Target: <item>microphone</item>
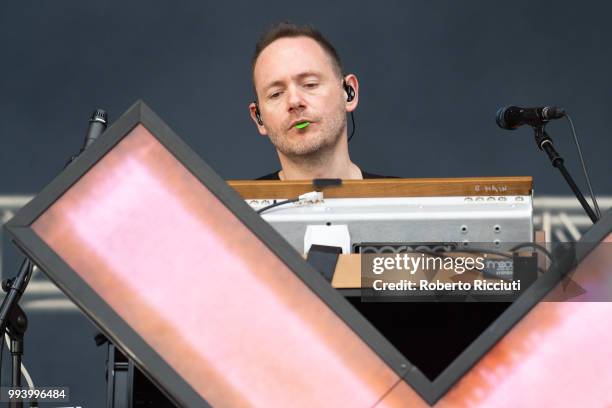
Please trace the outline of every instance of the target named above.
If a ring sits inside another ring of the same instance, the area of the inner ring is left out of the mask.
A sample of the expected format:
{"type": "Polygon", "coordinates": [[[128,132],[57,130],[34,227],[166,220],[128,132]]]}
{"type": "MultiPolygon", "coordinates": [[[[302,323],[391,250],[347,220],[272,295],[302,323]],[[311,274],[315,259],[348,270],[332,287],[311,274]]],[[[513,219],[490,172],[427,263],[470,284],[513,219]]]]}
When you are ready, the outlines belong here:
{"type": "Polygon", "coordinates": [[[557,119],[565,116],[565,111],[563,108],[555,107],[543,107],[525,108],[514,106],[507,106],[499,109],[496,115],[496,123],[501,129],[514,130],[523,125],[536,126],[540,126],[552,119],[557,119]]]}
{"type": "Polygon", "coordinates": [[[89,121],[89,125],[86,138],[83,146],[81,150],[82,151],[88,147],[103,133],[107,126],[107,112],[102,109],[96,109],[92,114],[89,121]]]}

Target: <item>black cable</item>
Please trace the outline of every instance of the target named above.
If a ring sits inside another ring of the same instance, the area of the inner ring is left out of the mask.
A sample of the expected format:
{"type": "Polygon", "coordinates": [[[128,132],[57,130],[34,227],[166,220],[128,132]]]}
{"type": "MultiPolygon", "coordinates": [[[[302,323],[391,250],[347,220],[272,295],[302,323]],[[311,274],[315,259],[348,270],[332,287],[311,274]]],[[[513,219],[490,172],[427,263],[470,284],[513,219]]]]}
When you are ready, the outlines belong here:
{"type": "Polygon", "coordinates": [[[5,338],[4,334],[2,334],[2,338],[0,342],[0,387],[2,383],[1,381],[2,375],[2,365],[4,346],[5,338]]]}
{"type": "Polygon", "coordinates": [[[348,142],[350,142],[353,137],[355,133],[355,125],[354,112],[351,112],[352,129],[351,134],[348,139],[348,142]]]}
{"type": "Polygon", "coordinates": [[[511,259],[513,258],[513,255],[506,252],[501,251],[492,249],[478,248],[463,248],[459,247],[453,252],[459,252],[472,253],[479,254],[479,253],[496,255],[504,258],[511,259]]]}
{"type": "Polygon", "coordinates": [[[277,202],[257,210],[257,213],[260,214],[272,208],[283,205],[299,201],[301,199],[297,198],[293,198],[295,199],[290,199],[277,202]]]}
{"type": "MultiPolygon", "coordinates": [[[[513,259],[514,256],[502,251],[483,249],[478,249],[456,248],[453,252],[457,252],[472,253],[479,254],[479,253],[496,255],[508,259],[513,259]]],[[[552,260],[552,255],[543,247],[538,244],[530,243],[524,243],[526,244],[521,244],[514,247],[507,252],[513,253],[515,249],[523,247],[532,246],[540,249],[545,252],[548,257],[552,260]]],[[[437,254],[436,252],[425,250],[416,250],[412,252],[423,253],[428,255],[437,257],[442,258],[446,257],[446,255],[437,254]]],[[[547,272],[544,269],[537,265],[537,271],[543,274],[547,272]]],[[[496,279],[509,280],[504,278],[493,275],[488,275],[496,279]]]]}
{"type": "Polygon", "coordinates": [[[522,248],[529,247],[541,250],[548,257],[550,261],[554,261],[552,254],[543,246],[536,243],[532,243],[527,242],[516,245],[509,250],[511,252],[515,252],[519,249],[522,248]]]}
{"type": "MultiPolygon", "coordinates": [[[[483,249],[465,249],[457,248],[456,250],[457,252],[476,253],[484,253],[497,255],[508,259],[512,259],[514,254],[517,250],[521,248],[530,247],[535,248],[541,250],[554,264],[554,260],[551,253],[547,249],[541,245],[534,243],[525,242],[517,245],[511,248],[506,252],[499,251],[495,250],[483,249]]],[[[537,268],[542,272],[545,272],[541,268],[537,268]]]]}
{"type": "Polygon", "coordinates": [[[601,212],[597,202],[593,191],[588,173],[583,157],[578,139],[575,130],[572,119],[571,119],[570,115],[566,113],[566,117],[569,123],[577,149],[586,181],[592,201],[594,206],[595,212],[598,218],[601,219],[601,212]]]}

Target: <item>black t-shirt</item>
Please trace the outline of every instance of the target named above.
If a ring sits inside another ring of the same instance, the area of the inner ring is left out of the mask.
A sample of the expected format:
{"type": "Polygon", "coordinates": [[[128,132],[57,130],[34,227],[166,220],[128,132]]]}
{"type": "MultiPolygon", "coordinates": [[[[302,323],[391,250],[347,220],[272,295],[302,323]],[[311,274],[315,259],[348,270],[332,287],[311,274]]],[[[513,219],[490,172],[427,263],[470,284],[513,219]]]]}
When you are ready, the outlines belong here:
{"type": "MultiPolygon", "coordinates": [[[[388,178],[397,178],[394,176],[384,176],[370,173],[362,171],[362,175],[363,179],[369,179],[388,178]]],[[[258,178],[255,180],[280,180],[279,175],[279,171],[278,171],[271,173],[258,178]]]]}

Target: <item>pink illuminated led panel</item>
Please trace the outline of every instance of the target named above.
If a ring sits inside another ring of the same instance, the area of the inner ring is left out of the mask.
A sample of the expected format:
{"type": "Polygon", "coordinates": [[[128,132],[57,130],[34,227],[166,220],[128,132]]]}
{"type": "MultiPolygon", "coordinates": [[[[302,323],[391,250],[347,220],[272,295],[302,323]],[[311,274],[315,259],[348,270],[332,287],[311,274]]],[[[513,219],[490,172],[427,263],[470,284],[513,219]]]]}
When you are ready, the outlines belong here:
{"type": "Polygon", "coordinates": [[[323,406],[371,407],[399,381],[398,377],[309,289],[142,126],[139,125],[32,224],[35,232],[212,406],[318,407],[323,406]]]}
{"type": "MultiPolygon", "coordinates": [[[[571,302],[541,302],[533,309],[434,406],[439,407],[511,407],[612,407],[612,302],[579,302],[580,298],[573,298],[571,302]]],[[[599,288],[607,287],[608,300],[612,289],[612,234],[603,242],[580,265],[571,278],[582,286],[596,282],[599,288]]],[[[428,407],[426,403],[415,396],[413,390],[404,383],[400,383],[376,406],[381,407],[428,407]]],[[[559,285],[552,295],[558,298],[562,286],[559,285]]],[[[583,297],[588,299],[588,291],[583,297]]]]}

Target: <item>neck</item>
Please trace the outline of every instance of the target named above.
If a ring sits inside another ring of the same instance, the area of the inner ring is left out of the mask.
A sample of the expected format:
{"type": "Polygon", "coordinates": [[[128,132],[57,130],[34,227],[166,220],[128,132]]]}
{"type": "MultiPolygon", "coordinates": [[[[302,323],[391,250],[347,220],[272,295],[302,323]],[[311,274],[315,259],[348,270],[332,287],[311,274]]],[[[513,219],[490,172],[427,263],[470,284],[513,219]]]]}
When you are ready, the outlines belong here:
{"type": "Polygon", "coordinates": [[[279,174],[280,180],[306,180],[320,178],[362,179],[362,174],[360,169],[351,161],[349,156],[347,138],[339,138],[338,143],[320,150],[311,155],[301,156],[288,156],[278,152],[279,157],[282,169],[279,174]]]}

